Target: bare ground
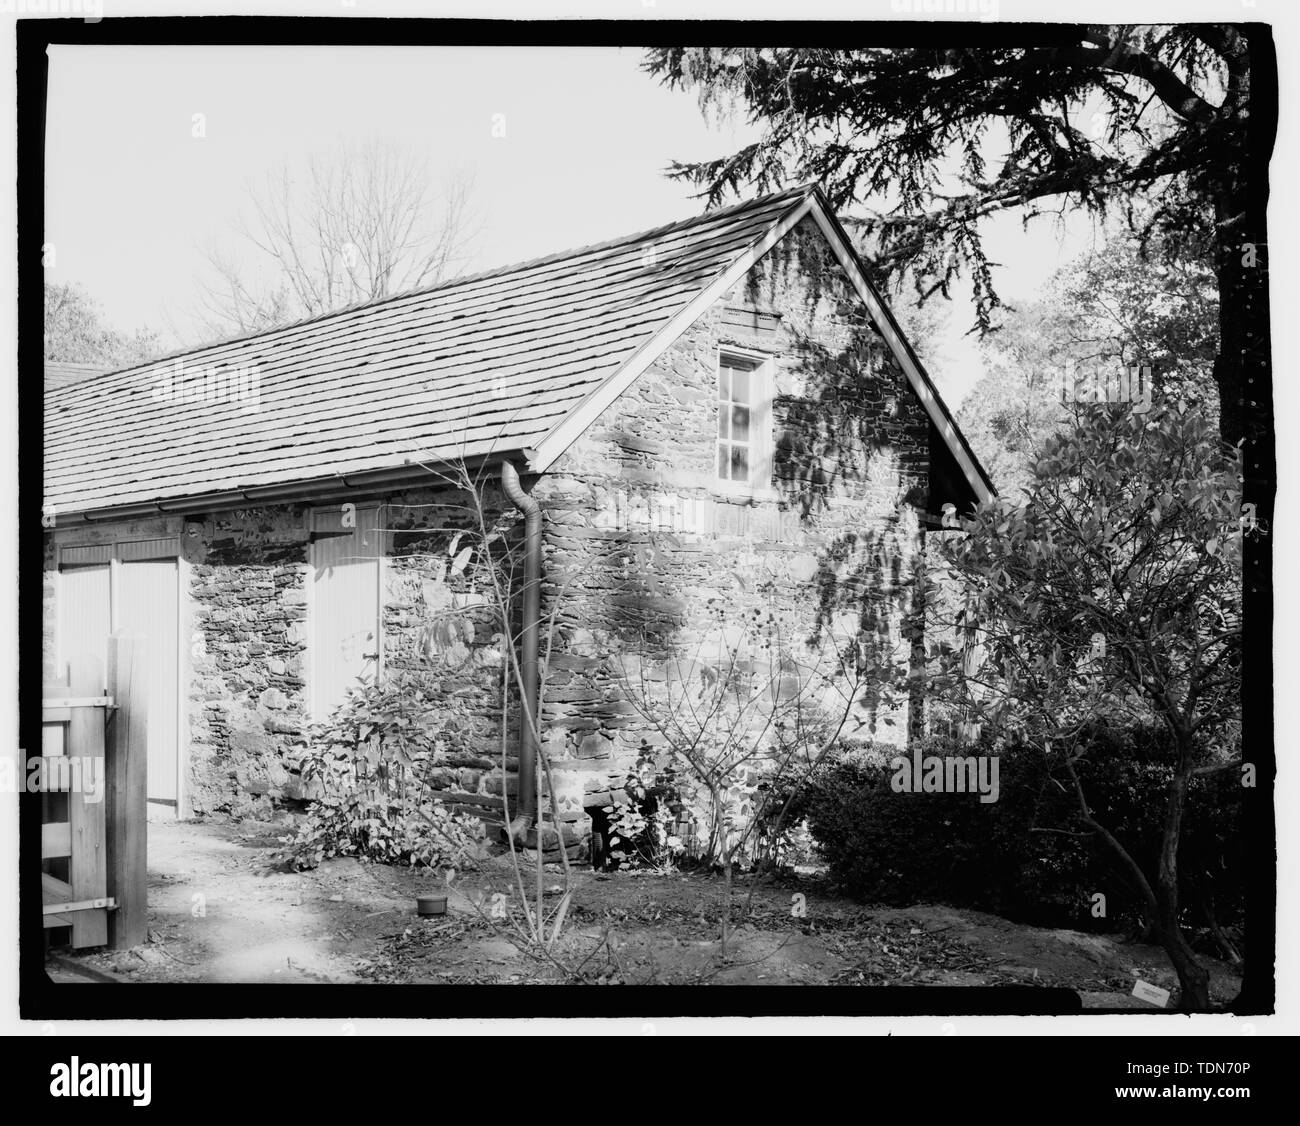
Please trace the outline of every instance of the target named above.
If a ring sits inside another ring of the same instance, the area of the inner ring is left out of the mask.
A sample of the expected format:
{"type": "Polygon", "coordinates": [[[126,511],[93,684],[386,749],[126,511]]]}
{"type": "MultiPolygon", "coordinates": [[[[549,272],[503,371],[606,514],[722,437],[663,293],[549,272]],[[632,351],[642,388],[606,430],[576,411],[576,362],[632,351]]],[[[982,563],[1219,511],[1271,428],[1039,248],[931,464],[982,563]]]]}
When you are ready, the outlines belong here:
{"type": "MultiPolygon", "coordinates": [[[[592,983],[954,985],[1024,984],[1075,988],[1089,1008],[1149,1007],[1129,995],[1137,978],[1174,992],[1177,983],[1160,949],[1111,937],[1030,927],[974,911],[931,904],[898,909],[861,907],[805,880],[758,887],[747,920],[731,931],[724,957],[720,936],[725,888],[717,876],[636,872],[605,874],[575,867],[565,931],[547,959],[528,954],[508,921],[491,918],[493,896],[508,910],[517,902],[508,855],[456,876],[445,917],[418,918],[414,895],[445,889],[441,878],[424,871],[335,860],[304,874],[286,871],[274,861],[278,830],[265,824],[150,824],[150,941],[129,952],[65,955],[57,980],[75,980],[65,968],[74,965],[130,982],[267,982],[506,983],[580,981],[592,983]]],[[[1206,959],[1215,1002],[1230,1002],[1241,981],[1227,965],[1206,959]]],[[[559,869],[543,874],[546,888],[558,888],[559,869]]],[[[740,905],[748,889],[739,886],[734,901],[740,905]]],[[[547,896],[548,905],[559,903],[558,889],[547,896]]]]}

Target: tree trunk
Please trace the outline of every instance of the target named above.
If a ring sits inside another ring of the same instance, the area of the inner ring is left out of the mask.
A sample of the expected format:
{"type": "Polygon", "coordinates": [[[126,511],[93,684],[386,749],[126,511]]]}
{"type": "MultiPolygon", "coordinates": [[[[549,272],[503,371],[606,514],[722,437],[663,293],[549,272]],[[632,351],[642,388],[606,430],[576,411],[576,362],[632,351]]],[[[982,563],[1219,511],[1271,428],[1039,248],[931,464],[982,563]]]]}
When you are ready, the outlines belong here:
{"type": "Polygon", "coordinates": [[[1180,1010],[1187,1012],[1205,1012],[1210,1010],[1209,973],[1197,960],[1178,927],[1169,928],[1162,924],[1156,930],[1155,937],[1168,956],[1178,976],[1180,987],[1180,1010]]]}
{"type": "Polygon", "coordinates": [[[1222,186],[1213,206],[1216,233],[1215,270],[1219,299],[1219,345],[1213,372],[1218,391],[1221,439],[1231,446],[1243,439],[1266,438],[1272,432],[1271,368],[1267,233],[1263,208],[1248,192],[1245,169],[1234,169],[1222,186]]]}
{"type": "Polygon", "coordinates": [[[1243,963],[1242,956],[1231,939],[1218,922],[1214,907],[1212,894],[1199,880],[1189,879],[1188,884],[1204,919],[1211,936],[1225,958],[1234,966],[1240,968],[1243,963]]]}
{"type": "Polygon", "coordinates": [[[724,873],[725,877],[725,900],[721,931],[721,961],[726,962],[728,955],[728,945],[732,906],[733,883],[732,860],[729,852],[725,859],[724,873]]]}
{"type": "Polygon", "coordinates": [[[911,604],[905,627],[910,633],[908,723],[907,733],[909,745],[924,738],[926,729],[925,712],[928,692],[926,680],[927,658],[925,643],[926,637],[926,555],[928,535],[923,525],[919,534],[915,564],[916,572],[913,579],[911,604]]]}
{"type": "Polygon", "coordinates": [[[1180,982],[1180,1008],[1185,1011],[1207,1011],[1210,1005],[1208,972],[1201,966],[1183,935],[1179,920],[1178,854],[1181,838],[1183,815],[1191,779],[1190,756],[1185,746],[1181,749],[1179,766],[1170,784],[1155,891],[1157,900],[1158,912],[1155,936],[1170,958],[1180,982]]]}
{"type": "Polygon", "coordinates": [[[1245,437],[1245,415],[1246,389],[1263,386],[1258,383],[1247,383],[1248,379],[1259,379],[1253,372],[1246,374],[1252,342],[1258,344],[1258,317],[1261,302],[1268,300],[1263,284],[1265,247],[1252,238],[1247,228],[1244,208],[1239,200],[1228,196],[1216,202],[1214,218],[1218,237],[1215,256],[1215,269],[1219,298],[1219,342],[1213,372],[1218,391],[1220,436],[1225,443],[1233,445],[1245,437]]]}
{"type": "Polygon", "coordinates": [[[1122,865],[1134,878],[1141,892],[1151,924],[1150,937],[1165,950],[1178,977],[1180,985],[1180,1008],[1186,1011],[1207,1011],[1210,1006],[1208,972],[1201,966],[1183,935],[1178,921],[1179,909],[1177,860],[1182,828],[1182,819],[1191,778],[1190,757],[1180,752],[1179,766],[1170,786],[1156,883],[1152,886],[1128,850],[1092,816],[1076,774],[1070,770],[1085,823],[1098,833],[1122,865]]]}

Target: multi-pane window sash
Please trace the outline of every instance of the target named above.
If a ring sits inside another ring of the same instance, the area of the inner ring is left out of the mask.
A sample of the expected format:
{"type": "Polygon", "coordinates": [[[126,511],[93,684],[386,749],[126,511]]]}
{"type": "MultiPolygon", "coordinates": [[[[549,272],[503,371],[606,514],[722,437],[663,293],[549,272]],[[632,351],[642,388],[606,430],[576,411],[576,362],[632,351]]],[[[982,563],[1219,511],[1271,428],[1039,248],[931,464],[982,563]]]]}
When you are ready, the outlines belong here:
{"type": "Polygon", "coordinates": [[[717,475],[720,480],[747,483],[755,460],[753,422],[756,363],[723,354],[719,359],[718,378],[718,434],[717,475]]]}

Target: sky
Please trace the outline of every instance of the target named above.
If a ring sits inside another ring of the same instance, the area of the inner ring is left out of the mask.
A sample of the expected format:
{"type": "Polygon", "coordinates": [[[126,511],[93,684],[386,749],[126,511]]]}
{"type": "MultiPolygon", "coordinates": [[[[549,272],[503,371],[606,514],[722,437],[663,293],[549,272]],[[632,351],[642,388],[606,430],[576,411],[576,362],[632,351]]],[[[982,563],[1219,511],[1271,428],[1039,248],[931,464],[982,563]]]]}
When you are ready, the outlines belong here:
{"type": "MultiPolygon", "coordinates": [[[[745,122],[705,121],[692,94],[666,90],[639,69],[642,52],[632,48],[103,47],[51,46],[46,148],[46,233],[56,252],[48,280],[80,283],[101,303],[109,324],[128,331],[142,325],[193,340],[196,280],[205,270],[202,247],[230,243],[231,226],[247,207],[248,192],[270,169],[336,150],[340,143],[386,139],[426,161],[434,179],[450,174],[472,175],[479,228],[468,270],[487,269],[686,218],[702,209],[689,188],[663,176],[668,162],[716,156],[732,151],[753,134],[745,122]],[[193,136],[194,114],[203,114],[204,137],[193,136]]],[[[1063,233],[1040,221],[1025,234],[1016,215],[1005,215],[989,227],[989,256],[1004,265],[998,284],[1011,299],[1031,297],[1057,266],[1085,248],[1087,224],[1072,222],[1063,233]]],[[[977,348],[965,333],[974,318],[964,293],[942,318],[941,338],[928,347],[940,391],[955,406],[982,373],[977,348]]]]}

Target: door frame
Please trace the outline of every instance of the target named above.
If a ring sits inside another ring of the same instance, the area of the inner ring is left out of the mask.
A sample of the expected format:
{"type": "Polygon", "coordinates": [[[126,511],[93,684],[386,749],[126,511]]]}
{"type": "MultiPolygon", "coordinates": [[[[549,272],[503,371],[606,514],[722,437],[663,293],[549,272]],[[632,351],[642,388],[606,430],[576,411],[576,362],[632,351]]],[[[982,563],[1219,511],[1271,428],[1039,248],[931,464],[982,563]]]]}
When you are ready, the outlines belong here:
{"type": "Polygon", "coordinates": [[[58,608],[62,593],[62,570],[65,564],[76,565],[78,552],[108,549],[110,634],[121,627],[120,577],[122,564],[121,551],[122,545],[161,540],[175,540],[148,559],[174,559],[176,563],[176,682],[173,686],[176,702],[176,728],[174,735],[176,754],[176,820],[184,820],[192,816],[187,775],[189,761],[190,705],[188,688],[193,682],[190,646],[187,641],[192,624],[192,609],[188,596],[191,566],[181,552],[182,532],[178,524],[168,521],[155,529],[132,529],[123,531],[71,529],[55,533],[56,554],[54,572],[55,611],[54,618],[56,660],[61,667],[66,661],[58,608]]]}

